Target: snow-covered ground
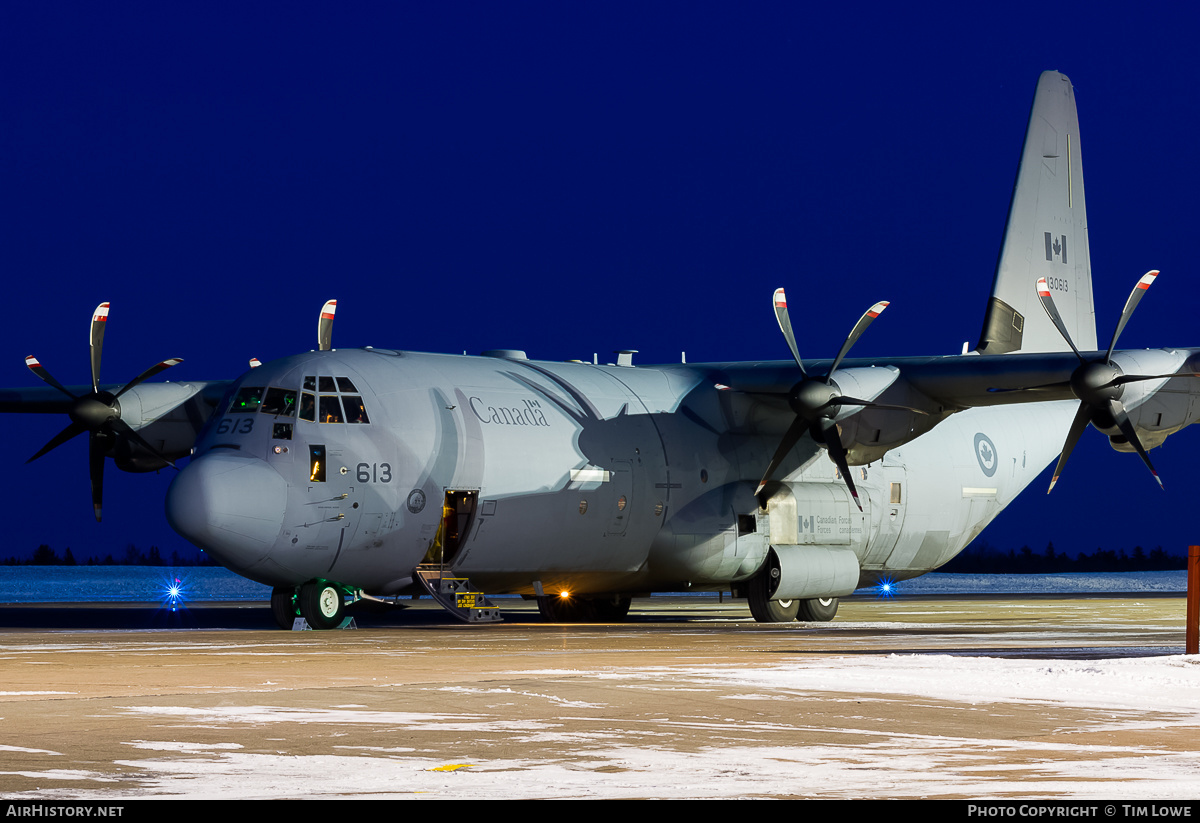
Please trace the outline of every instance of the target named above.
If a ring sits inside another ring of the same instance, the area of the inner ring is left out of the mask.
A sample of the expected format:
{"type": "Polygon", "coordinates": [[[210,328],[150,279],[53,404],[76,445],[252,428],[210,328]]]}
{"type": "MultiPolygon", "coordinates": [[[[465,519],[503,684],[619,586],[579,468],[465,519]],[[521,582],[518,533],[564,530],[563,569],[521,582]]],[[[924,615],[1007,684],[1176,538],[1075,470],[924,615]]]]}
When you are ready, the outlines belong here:
{"type": "MultiPolygon", "coordinates": [[[[270,683],[204,701],[201,694],[99,702],[88,714],[125,733],[107,767],[82,764],[69,744],[56,752],[43,741],[0,739],[0,790],[18,776],[37,779],[37,799],[208,798],[562,798],[903,797],[1188,799],[1200,796],[1200,658],[1178,655],[1179,646],[1155,646],[1164,627],[1147,623],[1144,646],[1082,649],[1066,630],[1061,649],[1012,626],[988,634],[991,652],[968,640],[979,628],[932,621],[919,638],[927,654],[806,654],[806,628],[778,629],[796,639],[786,654],[760,653],[755,662],[694,663],[672,654],[669,665],[589,666],[530,670],[527,658],[477,683],[388,684],[388,670],[403,660],[378,657],[379,680],[357,700],[316,705],[286,696],[288,684],[270,683]]],[[[901,584],[902,593],[1180,592],[1185,584],[1184,572],[1092,575],[931,575],[901,584]]],[[[841,620],[829,625],[849,638],[876,630],[874,624],[841,620]]],[[[758,633],[711,636],[714,643],[762,644],[758,633]]],[[[1041,619],[1027,605],[1021,611],[1035,626],[1041,619]]],[[[281,653],[256,646],[246,654],[281,653]]],[[[21,704],[2,705],[8,715],[21,704]]]]}
{"type": "MultiPolygon", "coordinates": [[[[1200,659],[1179,657],[1042,661],[935,655],[891,655],[797,660],[765,667],[681,667],[523,672],[523,686],[438,687],[442,692],[484,694],[496,708],[485,713],[381,711],[361,704],[310,709],[272,705],[269,694],[203,707],[170,703],[121,706],[119,714],[165,733],[153,739],[129,739],[127,757],[115,762],[127,787],[110,790],[111,774],[73,770],[39,773],[38,798],[216,797],[547,798],[911,797],[1188,799],[1200,795],[1200,743],[1180,749],[1179,738],[1200,740],[1200,659]],[[867,704],[894,703],[898,694],[946,713],[976,711],[974,727],[879,725],[867,704]],[[634,689],[639,698],[669,690],[677,707],[669,716],[612,723],[604,693],[634,689]],[[1002,734],[989,727],[993,713],[1008,714],[1029,706],[1061,727],[1044,734],[1002,734]],[[831,704],[862,716],[841,728],[809,727],[788,720],[788,708],[831,704]],[[457,756],[430,756],[426,747],[373,745],[379,729],[403,729],[407,740],[427,736],[462,742],[457,756]],[[345,736],[337,754],[301,755],[285,751],[285,740],[333,731],[345,736]],[[560,684],[582,679],[596,686],[589,701],[559,697],[560,684]],[[731,715],[763,705],[775,710],[768,720],[733,722],[731,715]],[[231,742],[250,733],[258,740],[279,739],[280,753],[264,753],[261,745],[231,742]],[[512,706],[542,708],[537,720],[511,718],[512,706]],[[1174,745],[1159,744],[1159,736],[1174,733],[1174,745]],[[72,781],[73,788],[54,789],[56,781],[72,781]]],[[[9,764],[20,751],[8,746],[0,754],[9,764]]]]}

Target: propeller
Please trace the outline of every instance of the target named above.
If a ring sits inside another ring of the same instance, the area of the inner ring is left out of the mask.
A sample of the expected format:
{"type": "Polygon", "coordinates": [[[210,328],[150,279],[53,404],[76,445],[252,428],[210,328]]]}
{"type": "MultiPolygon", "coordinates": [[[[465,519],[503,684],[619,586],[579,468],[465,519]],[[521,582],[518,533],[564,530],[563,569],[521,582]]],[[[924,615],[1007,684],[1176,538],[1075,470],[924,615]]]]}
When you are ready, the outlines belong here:
{"type": "MultiPolygon", "coordinates": [[[[776,450],[754,494],[760,494],[783,461],[807,431],[816,442],[824,444],[860,511],[862,506],[848,466],[846,452],[841,440],[837,420],[844,407],[855,406],[866,408],[899,409],[925,414],[922,410],[907,407],[873,403],[873,399],[862,399],[844,395],[833,376],[849,350],[867,328],[890,304],[886,301],[877,302],[862,315],[842,345],[826,374],[822,376],[809,375],[801,359],[788,312],[785,290],[781,288],[774,292],[773,303],[777,321],[795,361],[804,378],[785,395],[796,416],[776,450]]],[[[877,396],[896,378],[894,374],[873,394],[877,396]]]]}
{"type": "Polygon", "coordinates": [[[1048,316],[1081,362],[1069,379],[1070,389],[1081,402],[1069,430],[1048,491],[1052,491],[1060,476],[1071,453],[1089,422],[1101,430],[1116,428],[1135,449],[1161,488],[1163,484],[1138,437],[1121,400],[1125,385],[1135,382],[1176,377],[1177,373],[1157,375],[1125,375],[1112,357],[1118,339],[1134,310],[1160,272],[1152,270],[1141,277],[1130,294],[1103,358],[1088,361],[1078,350],[1056,308],[1046,278],[1038,278],[1036,285],[1037,295],[1048,316]]]}
{"type": "Polygon", "coordinates": [[[122,420],[118,398],[142,382],[181,362],[182,358],[173,358],[157,363],[120,388],[115,394],[100,390],[99,379],[103,340],[110,304],[106,302],[98,306],[91,321],[90,338],[92,392],[79,396],[70,391],[51,375],[33,354],[25,358],[26,365],[37,377],[72,399],[68,412],[71,422],[27,461],[31,462],[84,432],[89,432],[89,469],[94,510],[97,522],[101,521],[104,458],[120,438],[126,438],[173,467],[174,463],[159,452],[135,430],[122,420]]]}
{"type": "Polygon", "coordinates": [[[318,350],[323,351],[327,351],[331,350],[332,327],[335,314],[337,301],[335,300],[329,300],[323,306],[319,317],[318,336],[318,350]]]}

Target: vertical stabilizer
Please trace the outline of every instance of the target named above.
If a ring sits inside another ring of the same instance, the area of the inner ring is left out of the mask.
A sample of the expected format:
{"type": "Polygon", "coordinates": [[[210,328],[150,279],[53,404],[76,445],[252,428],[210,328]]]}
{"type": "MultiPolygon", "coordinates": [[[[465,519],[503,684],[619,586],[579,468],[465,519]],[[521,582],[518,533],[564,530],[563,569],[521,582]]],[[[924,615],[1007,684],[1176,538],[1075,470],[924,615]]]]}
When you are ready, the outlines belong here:
{"type": "Polygon", "coordinates": [[[1038,278],[1045,277],[1064,323],[1081,351],[1097,348],[1078,121],[1073,88],[1067,76],[1050,70],[1042,74],[1038,82],[985,321],[977,351],[984,354],[1062,351],[1070,349],[1038,302],[1035,285],[1038,278]]]}

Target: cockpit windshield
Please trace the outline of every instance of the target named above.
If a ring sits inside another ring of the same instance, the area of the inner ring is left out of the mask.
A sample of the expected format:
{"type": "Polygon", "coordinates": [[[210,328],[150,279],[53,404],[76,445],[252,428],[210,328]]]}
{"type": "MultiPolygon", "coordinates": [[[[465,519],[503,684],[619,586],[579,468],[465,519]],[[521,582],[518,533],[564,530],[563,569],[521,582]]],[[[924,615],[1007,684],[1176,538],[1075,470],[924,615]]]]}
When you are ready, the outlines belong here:
{"type": "MultiPolygon", "coordinates": [[[[299,419],[303,421],[326,423],[370,424],[370,420],[361,394],[352,380],[344,376],[309,375],[303,377],[302,390],[299,394],[299,419]]],[[[294,405],[296,400],[296,392],[273,388],[268,391],[262,410],[267,413],[269,408],[275,408],[286,399],[281,397],[277,403],[271,392],[279,391],[288,395],[287,401],[294,405]]],[[[296,412],[288,411],[287,416],[293,416],[296,412]]]]}
{"type": "Polygon", "coordinates": [[[267,391],[260,410],[263,413],[277,416],[294,417],[296,412],[297,391],[275,387],[271,387],[267,391]]]}
{"type": "Polygon", "coordinates": [[[259,410],[263,395],[263,387],[242,387],[236,394],[228,409],[228,413],[251,413],[259,410]]]}

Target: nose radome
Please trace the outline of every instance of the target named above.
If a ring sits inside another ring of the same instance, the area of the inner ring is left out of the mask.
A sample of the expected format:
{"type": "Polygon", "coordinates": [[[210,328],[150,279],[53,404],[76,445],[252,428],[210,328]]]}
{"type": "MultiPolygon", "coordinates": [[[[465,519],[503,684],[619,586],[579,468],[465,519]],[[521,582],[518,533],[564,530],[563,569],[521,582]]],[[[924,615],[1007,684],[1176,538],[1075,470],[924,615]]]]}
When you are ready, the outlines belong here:
{"type": "Polygon", "coordinates": [[[170,485],[166,499],[166,515],[171,526],[183,537],[212,556],[216,561],[233,571],[249,569],[264,558],[279,536],[286,508],[287,484],[279,474],[261,459],[210,453],[196,459],[183,469],[170,485]]]}

